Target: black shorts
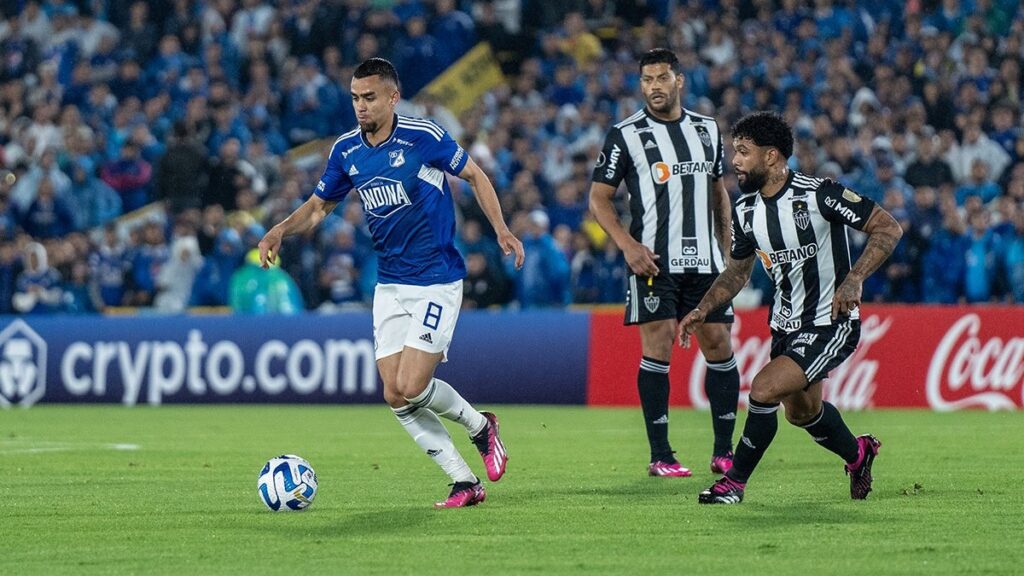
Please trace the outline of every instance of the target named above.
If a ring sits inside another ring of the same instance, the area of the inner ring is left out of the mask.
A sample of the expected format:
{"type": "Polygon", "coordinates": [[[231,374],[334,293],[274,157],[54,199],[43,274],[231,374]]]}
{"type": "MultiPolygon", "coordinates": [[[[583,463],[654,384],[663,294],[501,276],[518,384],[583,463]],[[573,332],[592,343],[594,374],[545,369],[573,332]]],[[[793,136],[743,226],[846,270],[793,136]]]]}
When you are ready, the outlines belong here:
{"type": "MultiPolygon", "coordinates": [[[[624,325],[640,324],[673,318],[679,321],[697,306],[716,278],[718,274],[660,274],[655,277],[638,276],[630,273],[628,279],[627,295],[624,325]]],[[[731,302],[707,314],[705,323],[733,323],[734,317],[731,302]]]]}
{"type": "Polygon", "coordinates": [[[830,371],[838,366],[855,351],[860,338],[860,320],[848,320],[844,322],[827,326],[806,326],[794,332],[788,333],[773,330],[770,357],[774,359],[779,356],[785,355],[795,361],[804,372],[810,385],[826,377],[830,371]]]}

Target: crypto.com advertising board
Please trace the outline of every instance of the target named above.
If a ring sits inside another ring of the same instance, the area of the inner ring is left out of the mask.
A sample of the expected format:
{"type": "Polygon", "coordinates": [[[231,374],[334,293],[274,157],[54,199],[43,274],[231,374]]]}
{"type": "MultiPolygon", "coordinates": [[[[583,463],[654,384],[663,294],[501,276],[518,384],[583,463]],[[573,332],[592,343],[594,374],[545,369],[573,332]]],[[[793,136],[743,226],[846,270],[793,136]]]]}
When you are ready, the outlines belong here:
{"type": "MultiPolygon", "coordinates": [[[[29,406],[37,402],[149,404],[176,403],[383,403],[383,398],[375,363],[371,316],[367,312],[337,315],[156,317],[42,316],[0,317],[0,406],[29,406]]],[[[452,381],[470,401],[496,403],[584,404],[585,395],[586,344],[589,319],[586,313],[543,312],[500,314],[482,313],[462,314],[449,355],[451,361],[437,369],[438,376],[452,381]]]]}
{"type": "MultiPolygon", "coordinates": [[[[964,307],[867,305],[861,310],[862,326],[860,343],[854,355],[832,373],[824,385],[824,395],[842,409],[853,410],[877,407],[926,407],[940,412],[971,408],[999,410],[1024,408],[1024,307],[994,306],[964,307]]],[[[637,329],[622,326],[622,314],[601,313],[592,315],[588,403],[594,405],[637,405],[635,381],[640,352],[637,329]]],[[[733,345],[741,375],[741,392],[744,399],[757,372],[770,358],[770,334],[766,323],[767,309],[738,312],[733,331],[733,345]]],[[[703,388],[705,365],[699,352],[677,348],[671,362],[671,400],[674,405],[704,407],[708,406],[703,388]]]]}

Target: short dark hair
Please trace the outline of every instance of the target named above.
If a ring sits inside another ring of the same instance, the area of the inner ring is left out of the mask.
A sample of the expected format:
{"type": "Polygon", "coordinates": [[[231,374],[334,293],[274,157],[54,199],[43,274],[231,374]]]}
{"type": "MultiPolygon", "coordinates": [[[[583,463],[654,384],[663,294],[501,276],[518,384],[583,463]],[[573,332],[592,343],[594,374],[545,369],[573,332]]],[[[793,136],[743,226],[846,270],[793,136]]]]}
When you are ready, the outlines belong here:
{"type": "Polygon", "coordinates": [[[384,80],[393,82],[396,86],[400,86],[398,74],[393,64],[385,58],[374,57],[366,60],[359,65],[353,73],[353,77],[359,79],[371,76],[378,75],[384,80]]]}
{"type": "Polygon", "coordinates": [[[644,66],[654,64],[665,63],[669,64],[671,69],[677,70],[679,62],[675,53],[670,50],[663,48],[654,48],[644,53],[639,60],[639,68],[641,72],[644,66]]]}
{"type": "Polygon", "coordinates": [[[791,156],[794,145],[794,139],[791,128],[781,116],[775,113],[762,111],[752,113],[742,118],[734,124],[731,130],[731,135],[733,139],[743,138],[751,140],[758,146],[768,146],[775,147],[787,159],[791,156]]]}

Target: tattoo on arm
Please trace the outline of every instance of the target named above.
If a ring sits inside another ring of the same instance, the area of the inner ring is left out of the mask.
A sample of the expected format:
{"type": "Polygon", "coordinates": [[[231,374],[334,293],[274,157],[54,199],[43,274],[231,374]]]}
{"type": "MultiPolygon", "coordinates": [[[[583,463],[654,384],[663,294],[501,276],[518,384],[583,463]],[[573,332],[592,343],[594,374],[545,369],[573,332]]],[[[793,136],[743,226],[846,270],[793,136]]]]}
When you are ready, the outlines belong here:
{"type": "Polygon", "coordinates": [[[864,279],[870,276],[891,255],[902,235],[902,228],[888,212],[876,208],[866,227],[869,234],[863,253],[857,260],[849,273],[856,278],[864,279]]]}
{"type": "Polygon", "coordinates": [[[719,275],[701,301],[698,307],[707,312],[717,309],[730,300],[745,286],[751,274],[755,258],[752,256],[745,259],[739,260],[732,259],[724,272],[719,275]]]}

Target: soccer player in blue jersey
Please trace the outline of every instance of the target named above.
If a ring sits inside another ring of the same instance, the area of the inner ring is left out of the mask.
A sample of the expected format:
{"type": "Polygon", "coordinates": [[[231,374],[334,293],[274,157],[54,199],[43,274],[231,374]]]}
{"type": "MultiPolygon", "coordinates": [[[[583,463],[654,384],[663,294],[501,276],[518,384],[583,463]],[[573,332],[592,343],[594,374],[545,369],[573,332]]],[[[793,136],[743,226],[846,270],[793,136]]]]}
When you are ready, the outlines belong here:
{"type": "Polygon", "coordinates": [[[490,481],[498,481],[506,470],[507,454],[499,436],[498,420],[493,413],[477,411],[447,383],[433,376],[437,364],[445,360],[459,313],[466,267],[454,244],[454,207],[445,172],[466,180],[497,235],[497,241],[506,256],[514,254],[516,268],[523,266],[524,248],[505,223],[494,188],[482,170],[444,129],[431,121],[395,114],[395,107],[400,97],[399,78],[391,62],[374,57],[357,66],[350,87],[358,127],[340,136],[333,145],[325,170],[311,198],[269,231],[259,243],[261,264],[265,268],[275,261],[284,237],[313,230],[353,189],[359,195],[378,256],[378,280],[373,301],[373,320],[377,367],[384,384],[384,396],[399,421],[415,441],[451,478],[454,485],[447,499],[434,505],[442,509],[475,505],[485,500],[484,488],[455,447],[439,416],[463,424],[481,455],[490,481]]]}

